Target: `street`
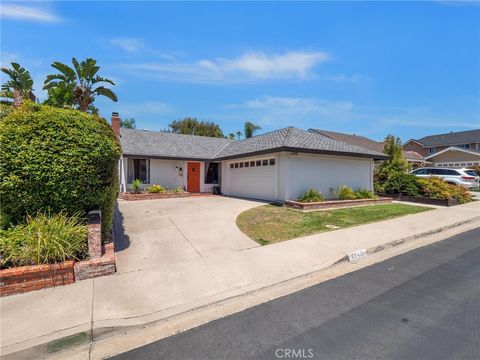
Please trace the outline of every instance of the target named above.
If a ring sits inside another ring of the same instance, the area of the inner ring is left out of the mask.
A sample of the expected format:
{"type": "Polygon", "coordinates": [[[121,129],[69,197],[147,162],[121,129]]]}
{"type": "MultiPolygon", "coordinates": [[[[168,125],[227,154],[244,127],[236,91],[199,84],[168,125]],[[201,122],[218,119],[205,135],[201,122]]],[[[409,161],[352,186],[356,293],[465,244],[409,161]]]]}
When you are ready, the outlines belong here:
{"type": "Polygon", "coordinates": [[[478,359],[480,352],[480,228],[441,241],[360,270],[263,304],[131,351],[118,355],[115,359],[356,359],[478,359]]]}

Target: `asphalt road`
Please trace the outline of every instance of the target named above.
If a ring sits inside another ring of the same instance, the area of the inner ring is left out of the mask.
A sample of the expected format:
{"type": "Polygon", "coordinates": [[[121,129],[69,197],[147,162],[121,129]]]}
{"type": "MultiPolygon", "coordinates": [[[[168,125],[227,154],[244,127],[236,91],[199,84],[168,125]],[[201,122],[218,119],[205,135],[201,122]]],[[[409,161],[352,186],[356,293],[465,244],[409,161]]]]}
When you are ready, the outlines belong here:
{"type": "Polygon", "coordinates": [[[421,248],[360,270],[283,297],[117,356],[113,359],[206,359],[391,359],[480,359],[480,229],[476,229],[429,246],[421,248]]]}

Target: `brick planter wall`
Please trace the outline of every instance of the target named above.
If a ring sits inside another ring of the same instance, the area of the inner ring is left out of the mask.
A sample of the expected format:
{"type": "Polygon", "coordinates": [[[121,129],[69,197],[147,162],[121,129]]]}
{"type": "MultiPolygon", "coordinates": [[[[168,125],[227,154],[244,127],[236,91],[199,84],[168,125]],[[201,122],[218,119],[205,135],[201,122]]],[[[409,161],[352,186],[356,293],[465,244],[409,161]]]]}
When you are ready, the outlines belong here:
{"type": "Polygon", "coordinates": [[[0,270],[0,296],[12,295],[45,288],[62,285],[67,285],[77,281],[108,275],[114,274],[116,270],[115,260],[114,243],[113,241],[102,246],[101,229],[101,215],[99,211],[91,211],[88,215],[88,246],[90,259],[78,262],[68,261],[60,263],[19,267],[0,270]]]}
{"type": "Polygon", "coordinates": [[[451,206],[458,205],[458,200],[454,198],[443,199],[439,199],[424,197],[414,197],[401,194],[381,194],[381,196],[389,197],[397,201],[401,201],[412,202],[416,203],[433,205],[450,207],[451,206]]]}
{"type": "Polygon", "coordinates": [[[0,271],[0,295],[3,296],[21,293],[56,286],[70,284],[74,282],[74,261],[68,261],[66,262],[53,264],[29,266],[5,269],[0,271]]]}
{"type": "Polygon", "coordinates": [[[344,208],[369,205],[387,204],[392,202],[392,198],[382,197],[383,198],[371,199],[366,199],[344,200],[329,200],[321,202],[304,203],[290,200],[286,202],[286,206],[293,209],[305,211],[312,210],[334,209],[339,208],[344,208]]]}
{"type": "Polygon", "coordinates": [[[129,201],[134,200],[144,200],[157,199],[176,198],[189,197],[190,193],[186,192],[178,193],[172,193],[168,192],[164,193],[134,193],[126,192],[124,193],[119,193],[118,197],[121,199],[129,201]]]}

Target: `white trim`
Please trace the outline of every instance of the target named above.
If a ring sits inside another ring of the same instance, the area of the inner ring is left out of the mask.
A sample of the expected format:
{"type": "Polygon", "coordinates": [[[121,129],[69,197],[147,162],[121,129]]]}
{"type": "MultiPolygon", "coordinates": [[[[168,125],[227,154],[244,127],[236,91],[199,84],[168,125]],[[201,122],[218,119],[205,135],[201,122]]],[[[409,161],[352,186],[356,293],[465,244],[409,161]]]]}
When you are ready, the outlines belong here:
{"type": "Polygon", "coordinates": [[[480,158],[480,153],[475,151],[472,151],[468,149],[451,146],[441,151],[435,153],[429,156],[425,157],[425,160],[439,155],[449,151],[457,151],[466,153],[474,155],[478,155],[480,158]]]}
{"type": "Polygon", "coordinates": [[[403,146],[403,147],[407,145],[411,142],[414,142],[419,145],[423,147],[425,147],[425,145],[414,139],[409,139],[403,146]]]}

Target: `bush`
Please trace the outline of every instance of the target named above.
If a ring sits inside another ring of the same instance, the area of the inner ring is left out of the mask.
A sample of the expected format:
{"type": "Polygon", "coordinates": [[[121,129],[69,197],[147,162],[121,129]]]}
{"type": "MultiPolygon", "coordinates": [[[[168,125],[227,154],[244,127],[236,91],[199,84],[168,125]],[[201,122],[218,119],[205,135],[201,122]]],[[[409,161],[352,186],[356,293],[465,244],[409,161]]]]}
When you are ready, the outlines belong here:
{"type": "Polygon", "coordinates": [[[111,225],[118,186],[117,165],[121,150],[117,139],[107,122],[97,116],[75,110],[57,108],[27,102],[4,117],[0,123],[0,141],[1,145],[0,156],[0,195],[2,199],[2,212],[14,225],[25,221],[27,214],[34,214],[38,211],[52,213],[65,211],[68,216],[77,213],[84,215],[91,210],[102,210],[102,234],[104,239],[108,238],[111,225]]]}
{"type": "Polygon", "coordinates": [[[163,186],[159,185],[152,185],[146,189],[150,193],[164,193],[166,190],[163,186]]]}
{"type": "Polygon", "coordinates": [[[178,186],[176,188],[175,186],[172,190],[173,193],[182,193],[184,192],[183,188],[182,188],[178,186]]]}
{"type": "Polygon", "coordinates": [[[7,267],[44,264],[85,258],[87,251],[87,242],[88,230],[78,213],[69,218],[64,212],[51,216],[43,213],[39,213],[34,217],[28,216],[26,224],[17,225],[5,230],[0,230],[0,243],[2,251],[1,267],[7,267]]]}
{"type": "Polygon", "coordinates": [[[427,197],[441,199],[455,198],[461,204],[466,203],[472,201],[472,197],[470,193],[464,188],[460,186],[456,185],[449,184],[445,182],[441,179],[436,177],[428,177],[430,178],[420,179],[418,181],[420,185],[422,194],[427,197]]]}
{"type": "Polygon", "coordinates": [[[320,202],[324,200],[324,196],[318,190],[311,188],[299,197],[297,201],[307,203],[314,202],[320,202]]]}
{"type": "Polygon", "coordinates": [[[355,195],[357,199],[370,199],[375,197],[374,193],[371,191],[367,189],[358,189],[355,191],[355,195]]]}
{"type": "Polygon", "coordinates": [[[134,179],[131,184],[132,192],[135,193],[139,193],[141,189],[140,190],[142,183],[143,183],[141,179],[134,179]]]}
{"type": "MultiPolygon", "coordinates": [[[[419,186],[418,178],[413,175],[409,174],[401,173],[395,173],[388,178],[382,185],[379,192],[384,192],[390,194],[397,194],[401,193],[408,196],[419,196],[421,193],[420,184],[419,186]]],[[[377,185],[376,190],[379,188],[377,185]]]]}
{"type": "Polygon", "coordinates": [[[345,185],[340,185],[334,192],[338,199],[341,200],[352,200],[357,198],[356,195],[353,190],[349,187],[345,185]]]}

